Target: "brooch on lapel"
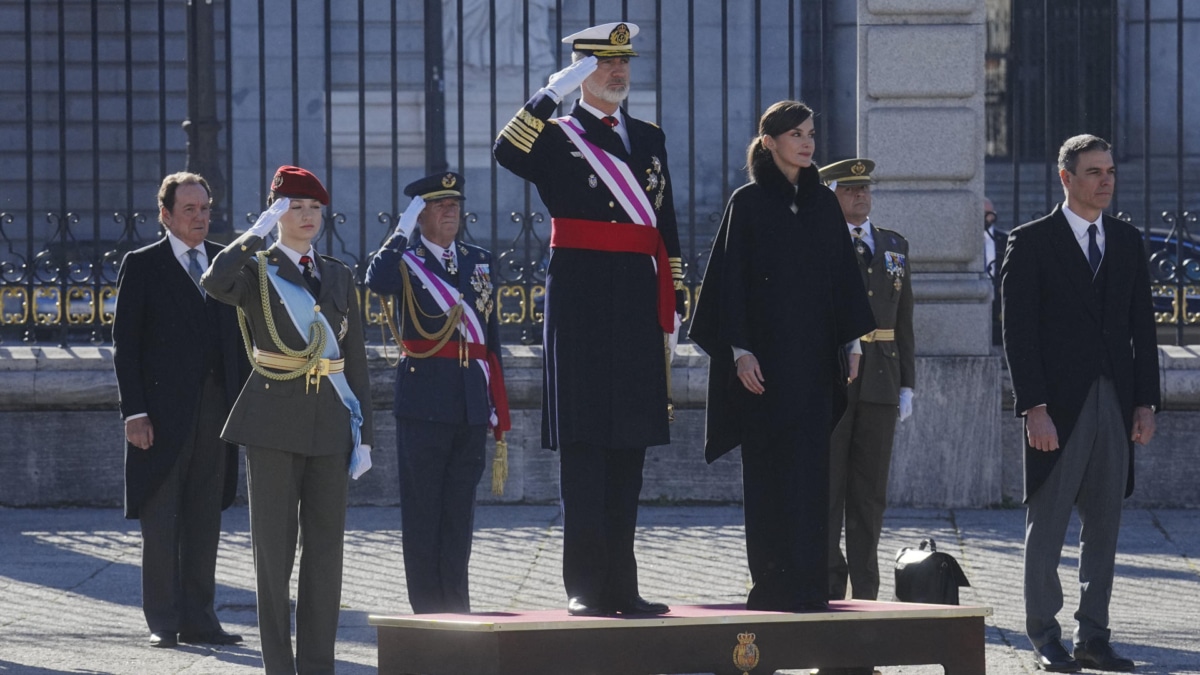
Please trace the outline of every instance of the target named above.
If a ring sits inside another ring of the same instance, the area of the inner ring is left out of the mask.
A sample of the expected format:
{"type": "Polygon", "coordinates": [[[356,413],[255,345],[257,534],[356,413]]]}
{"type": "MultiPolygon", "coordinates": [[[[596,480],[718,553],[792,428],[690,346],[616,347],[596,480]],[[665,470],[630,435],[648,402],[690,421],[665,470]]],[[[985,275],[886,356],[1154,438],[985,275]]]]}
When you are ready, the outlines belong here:
{"type": "Polygon", "coordinates": [[[885,251],[885,264],[887,273],[893,278],[893,284],[896,291],[901,290],[902,284],[902,280],[905,274],[905,268],[906,260],[904,254],[892,251],[885,251]]]}

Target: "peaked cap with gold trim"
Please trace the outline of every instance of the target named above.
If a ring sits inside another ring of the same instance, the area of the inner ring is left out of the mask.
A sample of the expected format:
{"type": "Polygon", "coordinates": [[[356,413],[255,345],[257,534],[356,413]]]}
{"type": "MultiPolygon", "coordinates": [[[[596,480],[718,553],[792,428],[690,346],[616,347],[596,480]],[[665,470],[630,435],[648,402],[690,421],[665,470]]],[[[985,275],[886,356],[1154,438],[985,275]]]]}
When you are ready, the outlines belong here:
{"type": "Polygon", "coordinates": [[[563,38],[560,42],[572,45],[573,50],[599,58],[616,57],[635,57],[639,55],[632,48],[632,38],[638,34],[639,28],[636,24],[625,22],[614,22],[591,27],[563,38]]]}
{"type": "Polygon", "coordinates": [[[461,200],[465,199],[464,191],[465,179],[460,174],[453,172],[446,172],[426,176],[407,185],[404,190],[404,194],[410,197],[421,196],[426,202],[449,198],[453,198],[461,200]]]}
{"type": "Polygon", "coordinates": [[[842,186],[869,185],[874,183],[871,174],[876,166],[874,161],[866,158],[851,158],[830,164],[820,169],[820,179],[827,185],[831,187],[842,186]]]}

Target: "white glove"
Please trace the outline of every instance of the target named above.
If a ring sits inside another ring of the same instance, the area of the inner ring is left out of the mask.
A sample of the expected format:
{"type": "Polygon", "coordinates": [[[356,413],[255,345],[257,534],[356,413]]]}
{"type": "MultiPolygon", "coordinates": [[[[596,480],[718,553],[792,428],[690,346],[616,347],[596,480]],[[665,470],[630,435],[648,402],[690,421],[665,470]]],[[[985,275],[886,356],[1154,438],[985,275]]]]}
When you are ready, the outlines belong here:
{"type": "Polygon", "coordinates": [[[352,479],[357,480],[372,467],[371,457],[370,455],[372,446],[361,444],[353,451],[350,461],[349,472],[352,479]]]}
{"type": "Polygon", "coordinates": [[[594,56],[588,56],[553,74],[549,78],[546,88],[556,102],[561,102],[565,96],[578,89],[587,77],[597,69],[598,59],[594,56]]]}
{"type": "Polygon", "coordinates": [[[254,224],[246,233],[262,238],[265,238],[275,226],[281,217],[288,209],[290,203],[290,199],[286,197],[281,197],[271,204],[269,208],[262,212],[254,224]]]}
{"type": "Polygon", "coordinates": [[[682,320],[679,314],[675,312],[674,317],[674,330],[669,334],[668,341],[669,352],[668,355],[672,361],[676,352],[681,324],[682,324],[682,320]]]}
{"type": "Polygon", "coordinates": [[[912,402],[914,394],[913,389],[909,387],[901,387],[899,397],[899,421],[902,422],[911,416],[913,411],[912,402]]]}
{"type": "Polygon", "coordinates": [[[410,238],[419,216],[425,207],[426,201],[419,195],[413,197],[412,201],[402,214],[395,230],[395,234],[401,235],[407,239],[410,238]]]}

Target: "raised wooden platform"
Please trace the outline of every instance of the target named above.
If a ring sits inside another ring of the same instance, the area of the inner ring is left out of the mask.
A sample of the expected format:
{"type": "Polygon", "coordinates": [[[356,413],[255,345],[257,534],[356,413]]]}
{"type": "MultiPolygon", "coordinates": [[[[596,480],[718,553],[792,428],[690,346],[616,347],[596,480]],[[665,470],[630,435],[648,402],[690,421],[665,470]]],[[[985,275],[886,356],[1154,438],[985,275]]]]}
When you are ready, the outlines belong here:
{"type": "Polygon", "coordinates": [[[857,601],[831,602],[828,612],[790,613],[747,611],[740,605],[677,606],[664,616],[624,618],[570,617],[563,609],[507,613],[416,615],[369,615],[369,624],[377,626],[380,674],[425,675],[652,675],[676,673],[713,673],[717,675],[770,674],[779,669],[930,664],[942,664],[947,675],[985,675],[984,617],[991,615],[991,608],[857,601]]]}

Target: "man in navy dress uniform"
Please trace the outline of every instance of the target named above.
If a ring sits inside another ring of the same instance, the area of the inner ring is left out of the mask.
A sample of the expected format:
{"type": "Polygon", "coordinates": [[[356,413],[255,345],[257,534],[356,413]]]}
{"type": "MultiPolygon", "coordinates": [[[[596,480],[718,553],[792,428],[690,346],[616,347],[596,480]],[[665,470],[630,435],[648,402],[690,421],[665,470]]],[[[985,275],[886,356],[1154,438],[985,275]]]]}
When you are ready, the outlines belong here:
{"type": "Polygon", "coordinates": [[[463,177],[453,172],[425,177],[406,186],[405,194],[413,198],[393,234],[372,259],[365,278],[369,289],[384,296],[396,296],[398,318],[393,326],[404,352],[398,364],[394,394],[401,497],[404,560],[409,599],[414,613],[469,612],[468,563],[470,557],[476,489],[484,469],[486,434],[491,427],[498,441],[510,426],[500,361],[499,324],[490,272],[491,254],[484,249],[457,241],[463,198],[463,177]],[[420,236],[411,236],[415,225],[420,225],[420,236]]]}
{"type": "Polygon", "coordinates": [[[561,492],[564,521],[564,578],[571,615],[664,614],[668,606],[640,598],[633,544],[646,447],[668,444],[668,385],[664,360],[664,334],[674,333],[682,310],[682,271],[664,134],[656,125],[633,118],[619,105],[627,96],[636,25],[622,21],[593,27],[562,39],[572,46],[572,65],[559,72],[521,108],[496,139],[494,155],[499,164],[535,185],[552,218],[551,255],[546,281],[544,357],[543,446],[561,451],[561,492]],[[566,117],[552,118],[557,106],[579,86],[583,95],[566,117]]]}

